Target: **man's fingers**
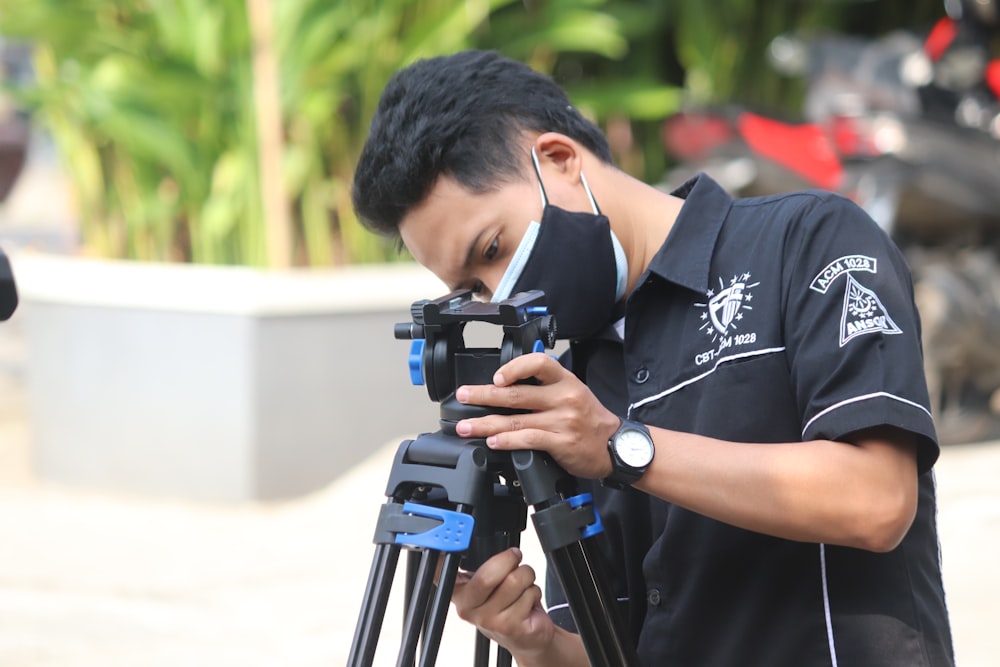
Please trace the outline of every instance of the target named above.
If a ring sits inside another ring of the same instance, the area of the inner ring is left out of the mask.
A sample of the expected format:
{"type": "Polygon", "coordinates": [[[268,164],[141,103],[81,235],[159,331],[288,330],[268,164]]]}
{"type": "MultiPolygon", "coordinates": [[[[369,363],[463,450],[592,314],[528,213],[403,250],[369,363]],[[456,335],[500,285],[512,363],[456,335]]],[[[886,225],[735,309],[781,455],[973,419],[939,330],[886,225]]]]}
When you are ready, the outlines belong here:
{"type": "Polygon", "coordinates": [[[531,407],[537,408],[544,397],[544,393],[539,391],[539,387],[526,384],[518,384],[510,386],[500,387],[494,385],[468,385],[460,387],[456,393],[456,399],[465,404],[503,408],[524,409],[531,407]]]}
{"type": "Polygon", "coordinates": [[[534,605],[541,602],[541,590],[535,583],[535,571],[527,565],[519,565],[507,573],[495,586],[491,576],[482,576],[478,573],[465,582],[460,591],[457,587],[454,596],[457,610],[460,617],[479,626],[504,635],[516,631],[530,614],[534,605]]]}
{"type": "Polygon", "coordinates": [[[552,395],[544,388],[558,382],[568,373],[558,362],[544,354],[535,353],[516,358],[499,369],[494,376],[494,384],[486,385],[463,385],[456,390],[456,398],[461,402],[466,404],[515,409],[542,410],[551,408],[552,395]],[[530,379],[536,381],[531,383],[523,382],[530,379]]]}
{"type": "Polygon", "coordinates": [[[456,578],[454,586],[455,590],[471,581],[473,574],[465,571],[459,570],[456,574],[456,578]]]}
{"type": "Polygon", "coordinates": [[[521,561],[522,555],[519,549],[511,548],[493,556],[480,566],[474,575],[467,579],[462,578],[460,586],[456,585],[454,596],[459,606],[468,610],[472,610],[482,606],[504,582],[508,575],[516,569],[521,561]]]}
{"type": "Polygon", "coordinates": [[[530,622],[531,615],[536,606],[540,606],[542,594],[540,588],[532,583],[517,590],[515,594],[503,599],[503,606],[497,605],[495,615],[496,631],[502,634],[509,635],[527,630],[525,623],[530,622]]]}
{"type": "Polygon", "coordinates": [[[543,353],[526,354],[515,358],[500,368],[494,376],[494,384],[501,386],[508,386],[520,381],[530,378],[534,378],[543,385],[551,384],[559,380],[561,376],[567,372],[558,361],[543,353]]]}
{"type": "MultiPolygon", "coordinates": [[[[472,438],[487,438],[491,436],[506,433],[520,433],[523,437],[541,435],[545,424],[544,418],[528,413],[520,413],[512,415],[493,415],[461,421],[456,430],[461,437],[472,438]]],[[[531,437],[533,443],[538,437],[531,437]]]]}

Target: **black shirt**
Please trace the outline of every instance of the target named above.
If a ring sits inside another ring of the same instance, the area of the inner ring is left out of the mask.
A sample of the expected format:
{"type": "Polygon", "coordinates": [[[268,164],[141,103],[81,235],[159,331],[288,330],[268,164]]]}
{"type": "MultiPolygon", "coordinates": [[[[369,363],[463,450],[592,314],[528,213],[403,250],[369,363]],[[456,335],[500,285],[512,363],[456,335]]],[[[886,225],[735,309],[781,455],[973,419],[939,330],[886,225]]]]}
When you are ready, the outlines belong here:
{"type": "MultiPolygon", "coordinates": [[[[733,527],[630,489],[618,492],[587,481],[606,529],[598,542],[644,665],[723,666],[952,665],[953,652],[939,564],[932,465],[939,455],[923,372],[919,325],[908,268],[895,245],[859,208],[837,195],[816,191],[735,201],[706,176],[699,176],[674,193],[687,199],[668,237],[627,300],[623,343],[615,334],[573,345],[572,366],[611,411],[650,425],[737,442],[794,442],[821,439],[839,440],[860,429],[888,424],[914,433],[918,441],[919,499],[916,520],[898,548],[884,554],[837,546],[789,541],[733,527]]],[[[548,593],[551,614],[560,625],[568,622],[563,596],[550,575],[548,593]]]]}

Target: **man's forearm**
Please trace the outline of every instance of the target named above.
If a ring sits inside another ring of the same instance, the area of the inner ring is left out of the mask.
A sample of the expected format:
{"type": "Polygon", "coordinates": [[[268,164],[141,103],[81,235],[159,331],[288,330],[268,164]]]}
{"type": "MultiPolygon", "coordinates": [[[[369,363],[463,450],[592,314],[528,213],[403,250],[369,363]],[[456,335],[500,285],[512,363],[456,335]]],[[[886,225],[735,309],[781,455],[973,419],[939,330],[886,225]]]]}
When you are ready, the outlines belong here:
{"type": "Polygon", "coordinates": [[[859,439],[855,444],[822,440],[797,443],[736,443],[652,428],[657,453],[648,471],[635,487],[701,514],[746,529],[792,540],[837,544],[876,551],[890,550],[905,535],[916,509],[916,469],[915,446],[908,437],[859,439]]]}

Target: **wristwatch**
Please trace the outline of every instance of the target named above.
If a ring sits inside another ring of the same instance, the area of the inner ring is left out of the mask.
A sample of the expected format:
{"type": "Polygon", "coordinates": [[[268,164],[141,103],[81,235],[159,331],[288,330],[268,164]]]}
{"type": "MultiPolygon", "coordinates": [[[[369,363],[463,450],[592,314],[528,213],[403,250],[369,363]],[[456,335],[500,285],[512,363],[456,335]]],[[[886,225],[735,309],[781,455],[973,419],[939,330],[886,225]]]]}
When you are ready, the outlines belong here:
{"type": "Polygon", "coordinates": [[[654,456],[654,444],[648,428],[640,423],[622,419],[620,427],[609,440],[608,447],[612,463],[612,473],[602,481],[603,485],[618,489],[622,489],[638,481],[646,471],[654,456]]]}

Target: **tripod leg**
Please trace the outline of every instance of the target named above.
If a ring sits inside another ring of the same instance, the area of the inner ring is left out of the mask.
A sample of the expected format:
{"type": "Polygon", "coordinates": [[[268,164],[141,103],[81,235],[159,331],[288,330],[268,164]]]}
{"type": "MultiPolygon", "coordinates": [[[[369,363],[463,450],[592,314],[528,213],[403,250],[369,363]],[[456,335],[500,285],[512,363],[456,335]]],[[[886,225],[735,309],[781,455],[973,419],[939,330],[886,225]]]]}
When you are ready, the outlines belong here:
{"type": "Polygon", "coordinates": [[[414,664],[415,660],[418,642],[422,628],[433,583],[439,552],[430,550],[424,550],[421,555],[415,588],[407,610],[400,650],[397,661],[397,667],[409,667],[414,664]]]}
{"type": "MultiPolygon", "coordinates": [[[[474,665],[477,667],[488,667],[490,655],[491,640],[481,633],[477,631],[474,653],[474,665]]],[[[511,667],[512,663],[512,656],[508,650],[498,645],[497,650],[496,663],[497,667],[511,667]]]]}
{"type": "Polygon", "coordinates": [[[350,667],[368,667],[372,664],[391,588],[392,578],[397,565],[400,547],[395,545],[379,544],[376,549],[362,605],[362,609],[356,629],[348,662],[350,667]]]}
{"type": "MultiPolygon", "coordinates": [[[[403,609],[408,610],[412,601],[417,579],[417,575],[422,555],[422,551],[412,550],[406,550],[406,564],[404,578],[404,588],[403,609]]],[[[401,630],[405,629],[406,617],[401,618],[402,625],[401,630]]]]}
{"type": "Polygon", "coordinates": [[[612,606],[614,599],[600,569],[596,568],[585,543],[577,542],[555,550],[549,553],[555,571],[564,591],[579,632],[592,663],[599,665],[629,665],[636,664],[635,650],[622,641],[623,633],[616,610],[612,606]]]}
{"type": "Polygon", "coordinates": [[[477,667],[486,667],[489,662],[491,641],[487,637],[477,630],[475,641],[474,654],[474,665],[477,667]]]}
{"type": "Polygon", "coordinates": [[[625,642],[622,622],[617,612],[615,599],[598,561],[591,556],[588,540],[603,530],[599,517],[593,508],[590,493],[565,498],[564,490],[573,487],[572,480],[550,457],[530,450],[520,450],[511,454],[523,490],[525,501],[535,507],[532,520],[544,551],[550,556],[552,566],[562,587],[591,664],[603,667],[626,667],[639,663],[634,647],[625,642]]]}
{"type": "Polygon", "coordinates": [[[452,552],[446,554],[443,559],[443,563],[437,589],[430,605],[430,614],[425,630],[420,667],[431,667],[435,664],[448,611],[451,595],[453,591],[461,558],[459,553],[452,552]]]}
{"type": "MultiPolygon", "coordinates": [[[[490,655],[491,640],[477,630],[474,652],[474,665],[477,667],[488,667],[490,655]]],[[[496,663],[497,667],[511,667],[512,663],[512,656],[508,650],[498,645],[497,650],[496,663]]]]}

